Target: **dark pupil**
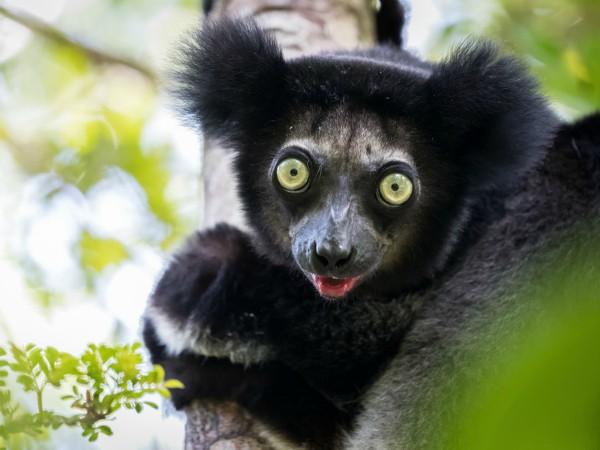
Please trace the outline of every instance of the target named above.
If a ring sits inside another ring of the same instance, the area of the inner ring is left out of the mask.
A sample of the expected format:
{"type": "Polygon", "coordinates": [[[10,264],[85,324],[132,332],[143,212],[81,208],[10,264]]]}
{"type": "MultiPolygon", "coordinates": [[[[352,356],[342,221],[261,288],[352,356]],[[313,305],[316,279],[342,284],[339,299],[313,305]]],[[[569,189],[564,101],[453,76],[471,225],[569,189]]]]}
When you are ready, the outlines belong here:
{"type": "Polygon", "coordinates": [[[293,178],[294,177],[298,175],[298,170],[294,168],[290,170],[290,174],[293,178]]]}
{"type": "Polygon", "coordinates": [[[391,185],[391,189],[394,191],[398,191],[399,189],[399,185],[396,183],[395,183],[391,185]]]}

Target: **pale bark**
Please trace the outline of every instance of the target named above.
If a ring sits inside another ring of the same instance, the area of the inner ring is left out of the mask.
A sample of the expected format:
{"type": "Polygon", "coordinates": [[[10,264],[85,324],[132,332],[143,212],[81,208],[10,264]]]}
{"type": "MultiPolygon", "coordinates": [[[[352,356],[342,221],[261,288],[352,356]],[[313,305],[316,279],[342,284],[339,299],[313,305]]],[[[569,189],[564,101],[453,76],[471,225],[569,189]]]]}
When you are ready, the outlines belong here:
{"type": "MultiPolygon", "coordinates": [[[[216,17],[226,14],[253,15],[264,28],[274,32],[283,49],[286,58],[336,49],[352,49],[371,46],[376,39],[374,2],[370,0],[222,0],[215,5],[210,17],[216,17]]],[[[240,408],[230,403],[196,403],[187,411],[186,439],[185,450],[248,450],[273,448],[259,435],[257,424],[240,408]]],[[[235,190],[235,184],[229,165],[227,152],[207,141],[204,154],[204,189],[205,205],[203,227],[223,221],[244,227],[239,200],[235,190]]]]}
{"type": "Polygon", "coordinates": [[[233,403],[226,402],[220,403],[204,402],[194,404],[187,410],[187,414],[185,450],[209,449],[214,450],[258,450],[271,449],[266,440],[259,436],[253,422],[241,408],[233,403]]]}

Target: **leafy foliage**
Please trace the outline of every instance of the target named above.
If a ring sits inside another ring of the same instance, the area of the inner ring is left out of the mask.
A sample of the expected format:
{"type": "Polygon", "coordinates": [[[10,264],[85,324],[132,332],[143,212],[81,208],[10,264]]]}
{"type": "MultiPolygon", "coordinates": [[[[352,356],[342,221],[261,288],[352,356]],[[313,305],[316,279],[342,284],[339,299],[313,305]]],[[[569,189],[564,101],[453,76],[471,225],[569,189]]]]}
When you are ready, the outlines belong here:
{"type": "Polygon", "coordinates": [[[106,346],[90,344],[81,356],[77,357],[50,347],[39,347],[32,344],[22,347],[10,344],[8,349],[0,347],[0,449],[17,435],[24,434],[37,439],[43,438],[48,430],[55,430],[62,426],[79,427],[84,438],[91,442],[97,440],[100,434],[112,436],[112,429],[106,424],[119,409],[124,408],[140,413],[147,407],[158,409],[157,404],[147,400],[148,394],[157,393],[166,398],[170,396],[168,389],[183,387],[177,380],[164,380],[164,370],[158,365],[149,370],[143,370],[143,361],[139,342],[131,345],[106,346]],[[37,411],[31,414],[16,400],[8,386],[11,371],[14,376],[14,384],[24,392],[34,395],[37,405],[37,411]],[[44,400],[49,388],[64,393],[60,398],[74,413],[67,415],[58,414],[44,407],[44,400]]]}
{"type": "MultiPolygon", "coordinates": [[[[133,66],[95,57],[84,50],[34,33],[21,43],[18,50],[5,57],[0,47],[0,126],[1,178],[14,184],[4,188],[16,194],[9,207],[17,211],[16,215],[2,219],[7,226],[6,240],[11,243],[6,252],[15,259],[30,284],[48,307],[59,304],[78,290],[92,295],[100,293],[99,277],[129,263],[140,264],[140,255],[167,249],[186,236],[198,220],[200,208],[197,194],[198,166],[181,163],[195,153],[200,162],[198,146],[190,146],[190,156],[185,151],[178,152],[175,119],[170,119],[162,101],[157,68],[166,66],[163,53],[171,46],[155,37],[179,33],[199,15],[198,3],[183,0],[120,2],[92,1],[84,11],[77,7],[77,0],[66,0],[72,6],[54,7],[61,14],[49,25],[106,54],[137,63],[133,66]],[[42,252],[28,242],[38,228],[56,236],[54,247],[62,253],[50,266],[38,257],[42,252]],[[107,208],[109,195],[120,197],[122,203],[107,208]],[[52,223],[63,222],[51,232],[52,223]],[[110,33],[102,24],[112,24],[110,33]],[[52,217],[46,224],[40,219],[52,217]]],[[[7,20],[0,14],[0,29],[7,20]]],[[[27,7],[15,4],[13,8],[20,10],[27,7]]]]}
{"type": "Polygon", "coordinates": [[[489,2],[479,2],[475,0],[445,1],[444,8],[449,19],[439,36],[436,53],[441,53],[442,49],[473,33],[477,35],[486,34],[496,40],[500,40],[514,52],[519,53],[530,62],[531,68],[540,80],[546,92],[555,102],[561,113],[568,118],[576,117],[600,108],[600,61],[597,56],[600,51],[600,40],[597,33],[600,28],[600,3],[596,0],[533,0],[525,2],[518,0],[497,0],[489,2]]]}
{"type": "Polygon", "coordinates": [[[596,0],[537,0],[530,2],[523,2],[516,0],[501,0],[504,14],[497,19],[491,31],[510,38],[513,45],[532,58],[532,67],[546,88],[556,100],[571,110],[571,115],[590,112],[600,107],[600,64],[597,56],[600,51],[600,41],[597,36],[600,25],[600,6],[596,0]]]}

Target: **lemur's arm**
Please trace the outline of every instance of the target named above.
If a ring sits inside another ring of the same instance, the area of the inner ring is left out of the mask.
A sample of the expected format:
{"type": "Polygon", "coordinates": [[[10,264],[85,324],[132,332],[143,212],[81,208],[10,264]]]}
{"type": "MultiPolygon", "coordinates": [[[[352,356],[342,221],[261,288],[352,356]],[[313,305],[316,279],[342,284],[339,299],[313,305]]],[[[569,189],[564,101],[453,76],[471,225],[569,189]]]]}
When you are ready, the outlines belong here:
{"type": "Polygon", "coordinates": [[[211,357],[228,359],[232,362],[247,365],[273,360],[275,351],[266,332],[277,333],[270,324],[274,320],[275,305],[280,298],[301,298],[307,291],[300,278],[279,267],[274,266],[254,252],[247,236],[236,228],[222,224],[214,228],[195,233],[173,260],[155,288],[145,315],[146,322],[152,326],[156,338],[164,347],[166,354],[175,356],[185,352],[211,357]]]}
{"type": "Polygon", "coordinates": [[[288,322],[290,315],[302,315],[301,302],[318,301],[310,286],[301,278],[280,267],[274,266],[256,254],[244,233],[232,227],[221,225],[213,229],[195,234],[170,265],[157,285],[144,318],[144,339],[154,362],[163,365],[167,377],[183,381],[184,389],[172,389],[172,400],[176,408],[183,408],[196,399],[234,401],[295,443],[311,443],[311,448],[328,448],[354,414],[353,406],[339,407],[312,385],[294,368],[278,359],[290,354],[292,360],[302,358],[302,354],[310,351],[301,344],[289,345],[289,340],[300,333],[291,331],[290,326],[305,327],[301,322],[288,322]]]}

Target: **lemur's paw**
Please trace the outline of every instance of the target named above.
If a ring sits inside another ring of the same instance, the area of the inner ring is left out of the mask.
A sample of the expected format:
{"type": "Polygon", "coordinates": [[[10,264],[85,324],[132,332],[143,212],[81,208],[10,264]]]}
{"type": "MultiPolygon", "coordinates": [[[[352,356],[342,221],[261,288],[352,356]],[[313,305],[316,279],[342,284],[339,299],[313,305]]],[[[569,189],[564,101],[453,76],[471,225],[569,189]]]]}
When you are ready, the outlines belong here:
{"type": "Polygon", "coordinates": [[[245,285],[251,286],[252,281],[249,276],[260,261],[250,244],[248,237],[236,228],[222,224],[211,229],[195,233],[183,248],[174,258],[155,288],[143,319],[152,325],[154,335],[163,348],[166,355],[175,356],[185,352],[209,357],[226,358],[235,363],[250,364],[271,359],[271,350],[262,342],[264,335],[255,305],[245,297],[245,285]]]}

